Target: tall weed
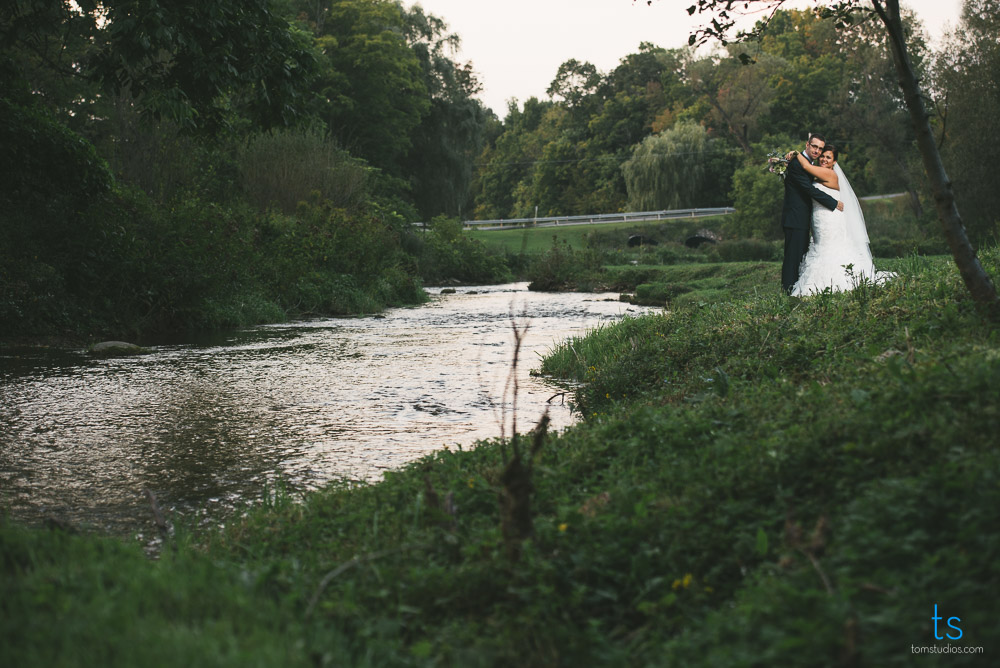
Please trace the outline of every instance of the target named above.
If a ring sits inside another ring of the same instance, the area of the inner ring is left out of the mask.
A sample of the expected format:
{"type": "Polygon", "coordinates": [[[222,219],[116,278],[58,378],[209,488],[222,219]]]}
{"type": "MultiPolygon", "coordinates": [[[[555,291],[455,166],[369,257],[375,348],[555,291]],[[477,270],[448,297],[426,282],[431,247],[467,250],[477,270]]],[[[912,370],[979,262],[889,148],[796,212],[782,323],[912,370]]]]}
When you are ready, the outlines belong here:
{"type": "Polygon", "coordinates": [[[300,202],[318,200],[338,209],[353,210],[365,201],[369,168],[346,152],[321,128],[271,130],[250,137],[239,151],[237,160],[246,196],[261,211],[274,208],[287,214],[293,214],[300,202]]]}

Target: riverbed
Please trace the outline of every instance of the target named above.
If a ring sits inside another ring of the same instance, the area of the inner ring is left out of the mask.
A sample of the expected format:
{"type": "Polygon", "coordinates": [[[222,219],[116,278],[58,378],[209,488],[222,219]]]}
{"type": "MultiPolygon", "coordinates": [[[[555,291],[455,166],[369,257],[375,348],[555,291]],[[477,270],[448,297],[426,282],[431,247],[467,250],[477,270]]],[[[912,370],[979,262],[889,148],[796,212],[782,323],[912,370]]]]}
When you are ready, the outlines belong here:
{"type": "Polygon", "coordinates": [[[453,295],[430,288],[431,302],[418,307],[392,309],[375,316],[320,319],[249,328],[206,341],[151,346],[149,354],[100,360],[83,351],[5,350],[0,355],[0,503],[16,520],[36,524],[50,518],[83,528],[121,535],[152,531],[152,514],[145,490],[153,492],[167,516],[217,524],[239,506],[255,502],[279,484],[294,492],[312,490],[339,479],[366,483],[438,449],[471,447],[476,441],[510,433],[512,396],[508,386],[514,343],[512,320],[527,329],[522,345],[518,377],[518,431],[528,431],[548,406],[554,429],[563,429],[577,420],[559,386],[530,374],[545,353],[562,341],[623,317],[649,311],[619,302],[614,294],[534,293],[524,283],[457,289],[453,295]]]}

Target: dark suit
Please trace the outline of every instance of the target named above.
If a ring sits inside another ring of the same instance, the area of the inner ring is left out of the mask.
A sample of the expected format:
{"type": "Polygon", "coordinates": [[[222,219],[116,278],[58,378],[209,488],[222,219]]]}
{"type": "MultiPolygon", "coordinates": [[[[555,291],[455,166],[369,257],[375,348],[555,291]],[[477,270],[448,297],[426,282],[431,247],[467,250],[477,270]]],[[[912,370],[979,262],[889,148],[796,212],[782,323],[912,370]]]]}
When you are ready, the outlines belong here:
{"type": "Polygon", "coordinates": [[[797,158],[793,158],[788,165],[785,176],[785,188],[782,221],[785,237],[784,256],[781,279],[784,292],[789,293],[798,279],[801,261],[808,249],[809,243],[813,199],[833,211],[837,206],[837,200],[815,187],[810,176],[805,170],[797,158]]]}

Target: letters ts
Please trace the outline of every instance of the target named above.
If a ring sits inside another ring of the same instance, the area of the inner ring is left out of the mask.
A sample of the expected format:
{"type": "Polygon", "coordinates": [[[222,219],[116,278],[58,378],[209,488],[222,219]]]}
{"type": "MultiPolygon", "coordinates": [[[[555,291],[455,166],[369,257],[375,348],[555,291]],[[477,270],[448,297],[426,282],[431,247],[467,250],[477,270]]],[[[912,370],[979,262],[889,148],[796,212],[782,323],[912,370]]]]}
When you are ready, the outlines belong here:
{"type": "Polygon", "coordinates": [[[943,617],[938,616],[938,605],[934,604],[934,615],[932,619],[934,622],[934,631],[935,639],[940,640],[944,639],[946,637],[952,640],[957,640],[962,638],[963,632],[961,628],[953,624],[953,620],[960,623],[961,619],[957,617],[949,617],[947,620],[948,627],[957,631],[959,634],[954,636],[948,632],[945,637],[938,634],[938,621],[943,619],[943,617]]]}

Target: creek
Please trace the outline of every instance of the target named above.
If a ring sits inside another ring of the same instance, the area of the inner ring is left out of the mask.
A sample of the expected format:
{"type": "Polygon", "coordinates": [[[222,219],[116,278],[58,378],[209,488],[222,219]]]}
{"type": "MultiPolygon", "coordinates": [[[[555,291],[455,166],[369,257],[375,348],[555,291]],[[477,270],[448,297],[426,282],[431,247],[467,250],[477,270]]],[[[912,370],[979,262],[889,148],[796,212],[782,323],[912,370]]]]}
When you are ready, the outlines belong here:
{"type": "Polygon", "coordinates": [[[215,525],[240,506],[256,502],[279,483],[296,492],[316,489],[335,480],[376,482],[384,473],[443,447],[469,447],[479,440],[500,436],[502,419],[510,435],[511,392],[505,394],[514,346],[511,318],[529,325],[522,344],[518,377],[518,431],[528,431],[548,405],[553,429],[563,429],[576,420],[558,386],[528,372],[539,367],[541,357],[560,342],[642,309],[621,303],[611,294],[534,293],[524,283],[459,289],[453,295],[431,288],[431,302],[418,307],[395,308],[375,316],[318,319],[249,328],[201,341],[150,346],[150,353],[130,357],[96,358],[82,350],[6,349],[0,353],[0,505],[16,520],[35,525],[50,517],[87,529],[120,535],[153,533],[152,513],[144,489],[152,490],[167,515],[215,525]]]}

